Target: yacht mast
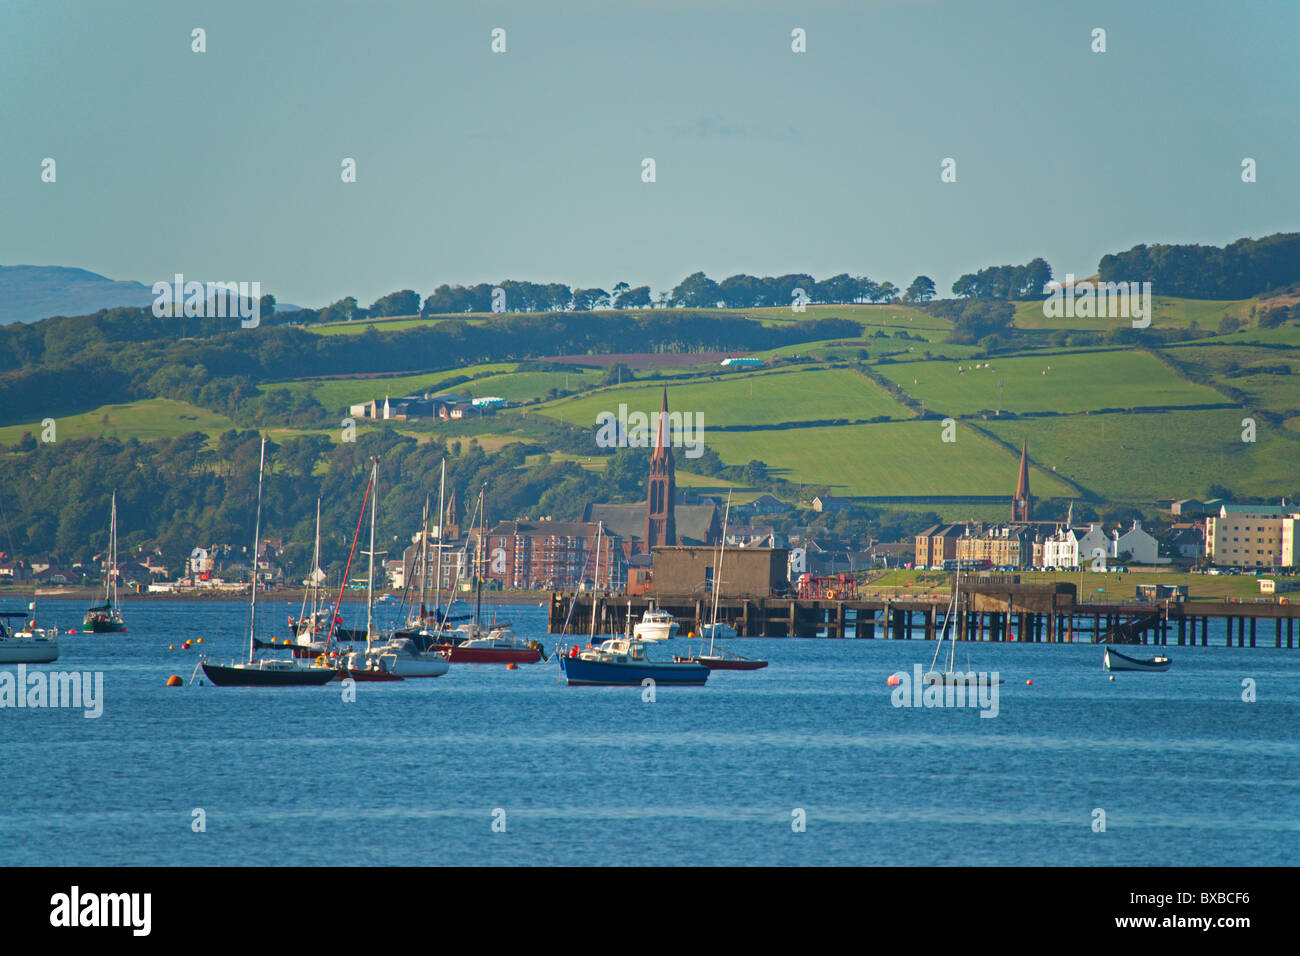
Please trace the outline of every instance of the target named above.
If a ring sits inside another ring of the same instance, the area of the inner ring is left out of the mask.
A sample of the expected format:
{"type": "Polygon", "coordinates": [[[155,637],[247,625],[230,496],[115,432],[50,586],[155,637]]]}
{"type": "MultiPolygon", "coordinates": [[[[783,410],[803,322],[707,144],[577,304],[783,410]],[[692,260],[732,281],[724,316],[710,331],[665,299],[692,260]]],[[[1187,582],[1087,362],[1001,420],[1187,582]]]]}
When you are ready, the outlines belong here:
{"type": "Polygon", "coordinates": [[[597,606],[598,602],[599,580],[600,549],[603,530],[603,521],[598,521],[598,533],[596,541],[596,548],[593,584],[593,603],[591,615],[591,636],[593,643],[595,638],[597,606]]]}
{"type": "MultiPolygon", "coordinates": [[[[258,490],[254,545],[252,560],[252,580],[250,609],[249,662],[253,662],[255,647],[255,625],[258,567],[258,555],[260,544],[260,523],[266,439],[263,435],[260,450],[258,490]]],[[[114,495],[114,532],[116,523],[115,514],[115,492],[114,495]]]]}
{"type": "Polygon", "coordinates": [[[425,625],[424,621],[427,591],[428,565],[429,511],[430,498],[426,493],[426,500],[423,514],[421,532],[421,564],[420,577],[421,585],[419,595],[420,612],[417,623],[422,630],[425,625]]]}
{"type": "Polygon", "coordinates": [[[366,634],[367,650],[371,649],[373,628],[373,601],[375,542],[374,543],[377,493],[377,474],[378,458],[373,458],[372,463],[372,476],[373,494],[371,502],[370,540],[369,551],[368,595],[367,604],[367,629],[366,634]]]}
{"type": "Polygon", "coordinates": [[[435,559],[435,600],[434,604],[435,616],[440,605],[441,559],[444,537],[443,527],[445,519],[445,505],[444,500],[445,484],[446,460],[444,456],[441,469],[439,507],[438,520],[438,544],[435,559]]]}
{"type": "Polygon", "coordinates": [[[116,491],[114,490],[112,497],[110,525],[110,552],[108,572],[106,579],[106,590],[105,601],[115,608],[117,607],[117,527],[116,504],[116,491]]]}
{"type": "Polygon", "coordinates": [[[717,616],[720,587],[720,578],[725,550],[726,534],[729,517],[729,512],[731,497],[731,491],[729,490],[723,525],[721,542],[713,582],[713,605],[710,632],[710,655],[712,655],[717,631],[717,616]]]}

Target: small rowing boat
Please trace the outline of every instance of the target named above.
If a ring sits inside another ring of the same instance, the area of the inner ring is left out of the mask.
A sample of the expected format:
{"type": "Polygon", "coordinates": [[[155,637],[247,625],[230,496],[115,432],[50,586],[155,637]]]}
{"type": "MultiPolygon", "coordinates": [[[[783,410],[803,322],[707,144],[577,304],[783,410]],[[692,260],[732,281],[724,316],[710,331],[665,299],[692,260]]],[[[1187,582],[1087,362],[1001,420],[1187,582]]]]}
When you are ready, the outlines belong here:
{"type": "Polygon", "coordinates": [[[1121,653],[1111,647],[1107,647],[1104,656],[1103,665],[1105,669],[1113,671],[1135,671],[1162,672],[1168,670],[1172,663],[1172,659],[1162,656],[1158,656],[1148,659],[1133,658],[1121,653]]]}

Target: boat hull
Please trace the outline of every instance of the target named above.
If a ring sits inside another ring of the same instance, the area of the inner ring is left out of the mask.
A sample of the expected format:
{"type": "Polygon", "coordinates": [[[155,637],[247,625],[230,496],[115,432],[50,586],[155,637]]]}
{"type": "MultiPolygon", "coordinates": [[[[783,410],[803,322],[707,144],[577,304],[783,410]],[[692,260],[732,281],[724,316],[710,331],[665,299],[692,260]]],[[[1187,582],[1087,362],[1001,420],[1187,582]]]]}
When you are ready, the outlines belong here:
{"type": "Polygon", "coordinates": [[[645,680],[652,680],[656,685],[703,686],[706,682],[711,670],[702,664],[676,662],[664,663],[596,661],[570,657],[561,658],[561,666],[568,685],[607,686],[641,685],[645,680]]]}
{"type": "Polygon", "coordinates": [[[962,686],[973,687],[1000,685],[1003,681],[999,678],[993,678],[987,675],[977,673],[951,672],[940,673],[931,671],[924,674],[921,679],[922,683],[926,685],[962,686]]]}
{"type": "Polygon", "coordinates": [[[703,639],[717,639],[734,638],[738,636],[736,629],[728,624],[722,623],[715,624],[705,624],[700,629],[699,636],[703,639]]]}
{"type": "Polygon", "coordinates": [[[1147,660],[1132,658],[1125,655],[1108,647],[1104,655],[1103,662],[1104,668],[1113,671],[1160,672],[1167,671],[1172,664],[1172,660],[1159,657],[1147,660]]]}
{"type": "Polygon", "coordinates": [[[439,655],[432,655],[428,657],[399,657],[388,663],[390,672],[404,678],[428,678],[441,676],[447,673],[450,663],[439,655]]]}
{"type": "Polygon", "coordinates": [[[475,663],[490,664],[535,663],[543,659],[539,650],[530,647],[512,648],[466,647],[461,645],[446,644],[434,646],[441,651],[451,663],[475,663]]]}
{"type": "Polygon", "coordinates": [[[385,682],[400,681],[404,679],[402,676],[389,672],[379,670],[357,669],[342,667],[335,670],[335,679],[341,680],[346,679],[351,679],[357,682],[385,682]]]}
{"type": "Polygon", "coordinates": [[[59,649],[56,641],[8,639],[0,642],[0,664],[35,663],[52,663],[59,658],[59,649]]]}
{"type": "Polygon", "coordinates": [[[83,621],[82,632],[103,633],[117,633],[126,631],[125,623],[119,620],[109,620],[97,618],[87,618],[83,621]]]}
{"type": "Polygon", "coordinates": [[[331,668],[301,668],[265,669],[232,665],[220,665],[204,662],[201,666],[208,679],[217,686],[321,686],[337,677],[337,671],[331,668]]]}
{"type": "Polygon", "coordinates": [[[674,623],[670,625],[648,624],[637,624],[634,628],[634,635],[636,639],[646,642],[657,642],[672,639],[679,629],[680,625],[674,623]]]}
{"type": "Polygon", "coordinates": [[[701,664],[712,670],[752,671],[768,667],[768,662],[763,660],[755,660],[740,658],[702,656],[688,657],[679,657],[675,656],[673,661],[686,663],[691,662],[701,664]]]}

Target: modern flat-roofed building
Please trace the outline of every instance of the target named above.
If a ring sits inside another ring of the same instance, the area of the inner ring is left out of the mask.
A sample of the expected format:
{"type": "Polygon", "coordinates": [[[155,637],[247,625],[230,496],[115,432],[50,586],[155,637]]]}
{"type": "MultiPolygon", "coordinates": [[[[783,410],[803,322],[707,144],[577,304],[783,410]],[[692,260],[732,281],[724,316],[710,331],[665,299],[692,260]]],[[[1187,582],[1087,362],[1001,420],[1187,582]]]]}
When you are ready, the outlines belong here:
{"type": "Polygon", "coordinates": [[[1222,504],[1217,515],[1206,517],[1205,551],[1208,561],[1218,566],[1239,567],[1293,567],[1296,563],[1296,524],[1300,516],[1300,508],[1293,506],[1278,506],[1222,504]]]}

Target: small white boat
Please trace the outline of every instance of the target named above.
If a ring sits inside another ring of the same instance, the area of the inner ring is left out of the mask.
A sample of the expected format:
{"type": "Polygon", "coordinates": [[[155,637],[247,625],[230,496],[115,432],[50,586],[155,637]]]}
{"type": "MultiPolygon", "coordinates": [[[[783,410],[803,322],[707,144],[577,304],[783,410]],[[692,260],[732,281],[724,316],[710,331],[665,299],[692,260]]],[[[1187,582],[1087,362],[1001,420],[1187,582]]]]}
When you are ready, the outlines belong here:
{"type": "Polygon", "coordinates": [[[662,610],[652,609],[645,612],[641,620],[634,626],[634,637],[640,641],[652,642],[670,639],[675,636],[680,627],[671,614],[662,610]]]}
{"type": "Polygon", "coordinates": [[[27,615],[19,611],[6,611],[0,614],[0,663],[52,663],[59,659],[59,641],[55,640],[60,631],[52,627],[36,627],[35,620],[24,624],[20,631],[11,631],[5,625],[5,619],[17,618],[26,620],[27,615]]]}
{"type": "Polygon", "coordinates": [[[381,668],[387,672],[405,678],[437,677],[447,673],[451,662],[437,650],[419,651],[412,640],[405,638],[395,638],[385,644],[375,646],[369,650],[348,655],[345,659],[349,669],[361,670],[368,667],[381,668]]]}
{"type": "Polygon", "coordinates": [[[1130,657],[1108,646],[1104,655],[1103,665],[1105,669],[1113,671],[1133,671],[1162,672],[1168,670],[1172,663],[1172,659],[1162,656],[1158,656],[1148,659],[1141,659],[1130,657]]]}
{"type": "Polygon", "coordinates": [[[699,636],[703,639],[714,640],[712,639],[734,638],[738,636],[736,629],[732,626],[723,622],[717,622],[713,623],[707,623],[701,626],[699,636]]]}

